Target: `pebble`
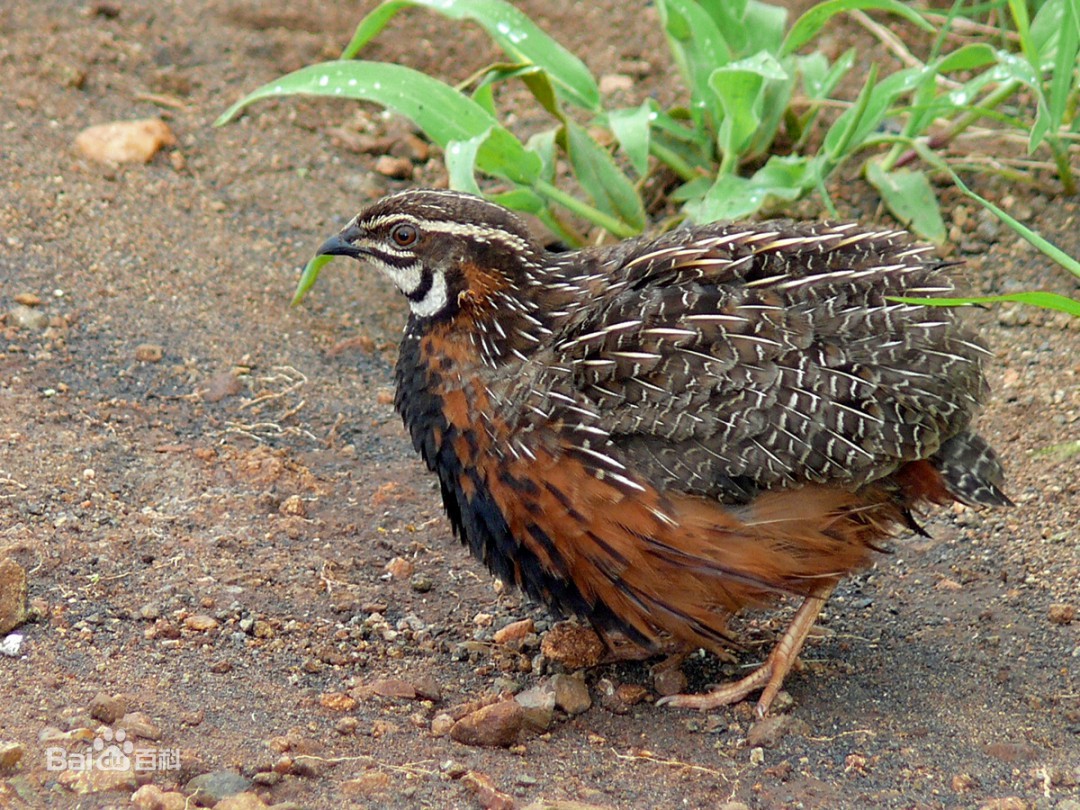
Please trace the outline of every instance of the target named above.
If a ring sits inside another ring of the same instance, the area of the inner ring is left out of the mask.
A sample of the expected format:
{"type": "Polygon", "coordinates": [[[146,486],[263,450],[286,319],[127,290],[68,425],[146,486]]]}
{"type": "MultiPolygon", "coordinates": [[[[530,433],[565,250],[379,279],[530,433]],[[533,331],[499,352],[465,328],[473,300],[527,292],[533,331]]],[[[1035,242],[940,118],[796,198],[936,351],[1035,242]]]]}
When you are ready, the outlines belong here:
{"type": "Polygon", "coordinates": [[[1030,316],[1025,307],[1021,305],[1003,306],[998,313],[998,323],[1003,326],[1010,327],[1027,325],[1030,321],[1030,316]]]}
{"type": "Polygon", "coordinates": [[[365,773],[360,776],[341,783],[340,787],[342,792],[348,796],[371,796],[387,792],[391,786],[391,777],[386,773],[378,770],[365,773]]]}
{"type": "Polygon", "coordinates": [[[1054,603],[1049,606],[1048,611],[1048,617],[1051,622],[1058,625],[1067,625],[1072,623],[1076,617],[1076,610],[1074,606],[1070,604],[1060,603],[1054,603]]]}
{"type": "Polygon", "coordinates": [[[532,619],[525,619],[509,623],[495,632],[492,639],[499,644],[506,644],[515,641],[523,640],[526,636],[534,631],[535,627],[532,619]]]}
{"type": "Polygon", "coordinates": [[[0,655],[7,657],[20,657],[22,645],[25,637],[21,634],[13,633],[4,637],[0,644],[0,655]]]}
{"type": "Polygon", "coordinates": [[[402,557],[395,557],[387,563],[384,570],[392,578],[396,580],[408,579],[414,572],[414,566],[412,562],[402,557]]]}
{"type": "Polygon", "coordinates": [[[456,722],[450,730],[450,737],[457,742],[467,745],[489,747],[508,747],[516,743],[525,723],[525,711],[516,700],[510,699],[497,702],[466,715],[456,722]]]}
{"type": "Polygon", "coordinates": [[[560,622],[551,628],[544,636],[541,643],[541,653],[551,661],[560,663],[569,669],[581,669],[597,665],[605,654],[605,646],[597,634],[590,628],[583,627],[570,622],[560,622]]]}
{"type": "Polygon", "coordinates": [[[256,793],[248,792],[242,792],[224,799],[214,805],[214,810],[259,810],[268,806],[256,793]]]}
{"type": "Polygon", "coordinates": [[[219,626],[219,622],[209,615],[203,614],[194,614],[185,618],[184,625],[189,629],[198,632],[206,632],[214,629],[219,626]]]}
{"type": "Polygon", "coordinates": [[[137,785],[134,769],[130,768],[121,770],[105,770],[97,768],[85,770],[62,770],[57,777],[58,782],[72,792],[81,795],[113,792],[129,794],[134,791],[137,785]]]}
{"type": "Polygon", "coordinates": [[[434,737],[442,737],[449,734],[455,722],[453,716],[447,713],[443,712],[435,715],[431,722],[431,732],[434,737]]]}
{"type": "Polygon", "coordinates": [[[187,810],[187,797],[181,792],[166,792],[152,784],[145,784],[131,795],[131,805],[138,810],[187,810]]]}
{"type": "Polygon", "coordinates": [[[1028,810],[1029,806],[1026,801],[1019,797],[1008,797],[988,799],[978,806],[979,810],[1028,810]]]}
{"type": "Polygon", "coordinates": [[[526,726],[535,733],[541,733],[550,728],[553,721],[556,702],[554,690],[550,682],[532,687],[517,694],[514,698],[524,710],[526,726]]]}
{"type": "Polygon", "coordinates": [[[192,800],[197,806],[211,807],[216,805],[225,798],[239,794],[247,790],[251,785],[250,780],[233,771],[226,770],[206,773],[195,777],[188,781],[184,788],[185,793],[193,795],[192,800]]]}
{"type": "Polygon", "coordinates": [[[118,727],[126,730],[129,735],[133,735],[142,739],[154,741],[160,740],[162,736],[162,729],[144,712],[130,712],[123,715],[118,722],[118,727]]]}
{"type": "Polygon", "coordinates": [[[660,696],[668,696],[684,693],[687,688],[688,682],[685,674],[679,666],[661,666],[654,669],[653,676],[653,688],[660,696]]]}
{"type": "Polygon", "coordinates": [[[579,675],[556,674],[551,679],[550,683],[554,693],[556,706],[572,716],[580,714],[591,708],[592,700],[583,676],[579,675]]]}
{"type": "Polygon", "coordinates": [[[773,748],[784,737],[792,735],[806,735],[810,730],[808,725],[803,721],[790,715],[774,715],[765,718],[753,724],[748,731],[746,739],[747,745],[753,748],[773,748]]]}
{"type": "Polygon", "coordinates": [[[13,770],[19,763],[22,759],[25,753],[25,746],[17,742],[0,742],[0,772],[13,770]]]}
{"type": "Polygon", "coordinates": [[[11,325],[19,329],[34,330],[42,330],[48,327],[49,323],[48,315],[44,311],[24,305],[18,305],[9,311],[8,321],[11,325]]]}
{"type": "Polygon", "coordinates": [[[512,810],[516,809],[516,803],[512,797],[496,788],[491,777],[483,773],[475,771],[470,771],[461,778],[462,784],[475,795],[476,800],[484,810],[512,810]]]}
{"type": "Polygon", "coordinates": [[[321,706],[335,712],[348,712],[353,710],[358,706],[358,701],[354,698],[347,694],[339,692],[330,692],[319,695],[319,702],[321,706]]]}
{"type": "Polygon", "coordinates": [[[14,296],[15,303],[29,307],[36,307],[41,305],[44,301],[39,296],[33,293],[19,293],[14,296]]]}
{"type": "Polygon", "coordinates": [[[600,94],[609,95],[619,92],[625,92],[633,89],[634,85],[634,80],[631,76],[623,74],[606,74],[600,77],[599,86],[600,94]]]}
{"type": "Polygon", "coordinates": [[[374,166],[375,171],[382,175],[396,179],[407,179],[412,177],[414,168],[412,161],[405,157],[397,157],[390,155],[382,155],[376,159],[374,166]]]}
{"type": "Polygon", "coordinates": [[[278,509],[279,513],[286,516],[303,517],[307,517],[307,510],[306,505],[300,496],[295,494],[286,498],[280,505],[278,509]]]}
{"type": "Polygon", "coordinates": [[[24,622],[27,616],[27,578],[26,573],[22,566],[10,558],[0,559],[0,634],[5,634],[24,622]]]}
{"type": "Polygon", "coordinates": [[[110,696],[103,692],[98,692],[89,704],[88,709],[90,717],[110,726],[126,714],[126,706],[123,700],[118,697],[110,696]]]}
{"type": "Polygon", "coordinates": [[[176,145],[176,138],[166,123],[160,119],[153,118],[128,121],[119,121],[90,127],[79,133],[75,140],[76,149],[84,156],[99,163],[112,164],[135,162],[146,163],[163,147],[176,145]]]}
{"type": "Polygon", "coordinates": [[[149,343],[143,343],[136,346],[135,351],[135,357],[137,361],[143,362],[156,363],[161,361],[164,356],[164,347],[159,344],[149,343]]]}

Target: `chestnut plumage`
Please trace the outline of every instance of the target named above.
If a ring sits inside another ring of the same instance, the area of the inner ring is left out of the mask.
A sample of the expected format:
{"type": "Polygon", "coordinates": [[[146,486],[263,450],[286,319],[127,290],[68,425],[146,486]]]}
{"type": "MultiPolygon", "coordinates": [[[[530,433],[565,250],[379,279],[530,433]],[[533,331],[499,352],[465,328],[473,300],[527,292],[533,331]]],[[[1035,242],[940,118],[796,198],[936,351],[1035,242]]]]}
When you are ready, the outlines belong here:
{"type": "Polygon", "coordinates": [[[396,194],[365,208],[321,252],[353,256],[385,273],[409,300],[411,311],[396,367],[396,405],[421,456],[437,475],[450,522],[474,554],[497,575],[562,614],[585,618],[605,637],[623,636],[643,648],[724,649],[731,614],[789,592],[806,598],[796,620],[759,672],[714,693],[678,696],[667,702],[706,709],[763,689],[758,711],[765,713],[823,603],[839,578],[870,563],[873,550],[895,531],[917,527],[911,512],[925,502],[1006,505],[1001,467],[988,444],[971,430],[971,420],[986,393],[983,346],[959,322],[956,311],[892,302],[895,296],[939,296],[952,290],[945,265],[903,231],[838,224],[775,222],[697,226],[574,252],[547,253],[514,214],[481,198],[449,191],[412,190],[396,194]]]}

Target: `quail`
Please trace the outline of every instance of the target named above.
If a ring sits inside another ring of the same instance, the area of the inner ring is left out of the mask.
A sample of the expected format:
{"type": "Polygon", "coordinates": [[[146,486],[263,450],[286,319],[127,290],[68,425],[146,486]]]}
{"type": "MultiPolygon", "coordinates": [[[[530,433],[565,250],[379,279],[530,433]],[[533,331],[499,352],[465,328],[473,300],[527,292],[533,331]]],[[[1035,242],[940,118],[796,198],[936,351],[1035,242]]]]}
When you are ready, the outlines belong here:
{"type": "Polygon", "coordinates": [[[647,651],[731,648],[730,618],[743,607],[768,605],[784,593],[803,598],[794,618],[763,664],[746,678],[705,693],[670,696],[664,703],[704,709],[737,702],[760,690],[758,715],[766,714],[827,598],[842,577],[868,565],[885,540],[902,529],[920,530],[913,515],[926,503],[1007,506],[1001,463],[970,423],[988,390],[982,366],[988,353],[952,310],[897,302],[896,297],[938,296],[952,290],[946,264],[904,231],[831,223],[770,222],[702,225],[570,252],[547,252],[515,214],[479,197],[447,190],[408,190],[372,203],[321,246],[318,256],[348,255],[382,272],[405,295],[410,311],[397,362],[395,404],[420,455],[437,478],[452,528],[496,576],[548,605],[555,614],[580,616],[606,638],[647,651]]]}

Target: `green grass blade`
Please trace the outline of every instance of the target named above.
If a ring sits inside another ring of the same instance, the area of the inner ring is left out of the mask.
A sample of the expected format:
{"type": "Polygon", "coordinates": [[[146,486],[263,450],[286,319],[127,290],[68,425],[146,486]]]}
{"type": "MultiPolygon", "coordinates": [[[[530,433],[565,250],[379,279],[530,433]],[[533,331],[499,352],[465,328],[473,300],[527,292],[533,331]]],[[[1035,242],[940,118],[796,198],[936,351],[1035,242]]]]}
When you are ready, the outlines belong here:
{"type": "Polygon", "coordinates": [[[936,29],[916,11],[898,0],[826,0],[809,9],[797,20],[788,33],[781,49],[781,54],[786,55],[796,52],[814,38],[819,31],[837,14],[852,10],[879,10],[898,15],[924,30],[932,33],[936,29]]]}
{"type": "Polygon", "coordinates": [[[567,120],[563,128],[564,146],[578,181],[600,211],[617,218],[630,227],[634,233],[642,231],[645,225],[645,213],[641,199],[632,183],[618,167],[607,150],[595,141],[585,128],[573,121],[567,120]]]}
{"type": "Polygon", "coordinates": [[[718,100],[723,112],[717,136],[722,156],[721,173],[735,171],[739,158],[760,128],[763,119],[764,97],[769,82],[784,83],[790,78],[779,62],[770,53],[762,52],[750,57],[718,68],[709,76],[709,85],[718,100]]]}
{"type": "Polygon", "coordinates": [[[324,266],[332,261],[335,257],[331,255],[318,255],[311,258],[305,267],[303,271],[290,305],[295,306],[299,305],[308,292],[314,285],[321,270],[324,266]]]}
{"type": "Polygon", "coordinates": [[[595,81],[583,62],[552,38],[522,12],[504,0],[387,0],[363,19],[342,55],[342,59],[353,58],[386,24],[390,18],[403,8],[413,6],[426,8],[452,20],[470,20],[479,24],[511,59],[537,65],[547,72],[563,97],[572,104],[595,112],[600,110],[600,94],[595,81]]]}
{"type": "Polygon", "coordinates": [[[648,161],[651,138],[651,123],[654,117],[650,104],[647,100],[637,108],[614,110],[607,115],[607,122],[638,176],[643,177],[648,173],[648,161]]]}
{"type": "Polygon", "coordinates": [[[533,184],[541,169],[540,160],[494,119],[483,107],[446,84],[409,68],[387,63],[346,60],[312,65],[284,76],[252,92],[230,107],[214,124],[222,125],[251,103],[266,98],[300,94],[346,98],[375,102],[409,118],[435,142],[445,149],[451,142],[470,140],[490,130],[489,135],[479,150],[476,163],[479,169],[487,173],[526,185],[533,184]]]}
{"type": "Polygon", "coordinates": [[[1024,292],[992,296],[945,298],[928,298],[889,296],[887,300],[908,304],[934,306],[954,306],[992,304],[1010,302],[1032,305],[1045,309],[1063,312],[1080,318],[1080,302],[1059,294],[1039,291],[1024,292]]]}
{"type": "Polygon", "coordinates": [[[924,172],[905,169],[886,171],[876,159],[866,163],[866,178],[878,191],[886,205],[898,220],[921,236],[939,245],[945,242],[946,230],[937,199],[924,172]]]}
{"type": "Polygon", "coordinates": [[[1070,256],[1049,241],[1014,218],[993,203],[974,192],[967,186],[945,161],[924,145],[918,142],[912,142],[912,145],[923,159],[936,168],[947,173],[960,191],[992,212],[1015,232],[1042,252],[1074,275],[1080,278],[1080,262],[1070,256]]]}

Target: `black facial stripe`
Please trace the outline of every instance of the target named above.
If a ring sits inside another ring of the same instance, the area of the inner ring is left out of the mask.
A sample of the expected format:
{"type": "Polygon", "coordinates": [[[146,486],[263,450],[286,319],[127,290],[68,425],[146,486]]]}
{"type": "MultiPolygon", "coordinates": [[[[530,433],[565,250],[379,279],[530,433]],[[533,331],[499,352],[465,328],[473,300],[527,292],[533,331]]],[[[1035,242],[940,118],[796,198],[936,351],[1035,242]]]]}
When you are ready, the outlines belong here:
{"type": "Polygon", "coordinates": [[[433,272],[425,267],[422,271],[419,285],[415,289],[405,294],[410,301],[417,302],[422,301],[431,290],[433,282],[433,272]]]}

